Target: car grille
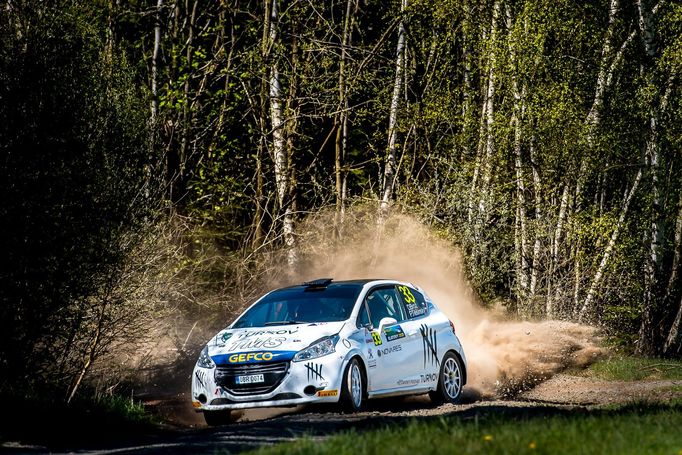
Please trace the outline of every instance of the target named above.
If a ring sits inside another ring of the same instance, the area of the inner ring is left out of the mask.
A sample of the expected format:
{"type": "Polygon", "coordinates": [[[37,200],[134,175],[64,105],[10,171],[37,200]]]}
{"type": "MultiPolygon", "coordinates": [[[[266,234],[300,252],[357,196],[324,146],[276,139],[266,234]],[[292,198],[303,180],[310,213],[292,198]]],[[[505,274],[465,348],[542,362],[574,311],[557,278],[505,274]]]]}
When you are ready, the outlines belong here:
{"type": "Polygon", "coordinates": [[[283,380],[289,368],[289,362],[279,362],[275,363],[230,366],[219,366],[215,372],[215,384],[226,389],[231,393],[235,395],[266,394],[274,390],[283,380]],[[236,381],[237,376],[248,375],[254,375],[256,374],[263,374],[264,378],[264,382],[252,384],[237,384],[236,381]]]}

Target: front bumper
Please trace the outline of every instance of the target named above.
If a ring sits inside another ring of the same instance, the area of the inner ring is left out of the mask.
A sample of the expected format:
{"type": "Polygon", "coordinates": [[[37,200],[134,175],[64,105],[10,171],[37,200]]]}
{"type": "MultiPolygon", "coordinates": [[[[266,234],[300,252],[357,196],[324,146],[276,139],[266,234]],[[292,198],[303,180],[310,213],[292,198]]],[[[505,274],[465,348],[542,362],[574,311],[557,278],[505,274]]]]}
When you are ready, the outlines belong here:
{"type": "MultiPolygon", "coordinates": [[[[207,411],[233,409],[242,409],[264,407],[288,407],[310,403],[329,403],[338,402],[341,392],[342,374],[346,365],[345,359],[336,353],[309,361],[289,362],[286,373],[277,386],[267,393],[246,393],[242,391],[237,393],[226,386],[223,379],[216,381],[216,376],[221,377],[220,366],[210,369],[195,366],[192,378],[192,404],[196,411],[207,411]]],[[[267,366],[268,362],[263,362],[262,366],[267,366]]]]}

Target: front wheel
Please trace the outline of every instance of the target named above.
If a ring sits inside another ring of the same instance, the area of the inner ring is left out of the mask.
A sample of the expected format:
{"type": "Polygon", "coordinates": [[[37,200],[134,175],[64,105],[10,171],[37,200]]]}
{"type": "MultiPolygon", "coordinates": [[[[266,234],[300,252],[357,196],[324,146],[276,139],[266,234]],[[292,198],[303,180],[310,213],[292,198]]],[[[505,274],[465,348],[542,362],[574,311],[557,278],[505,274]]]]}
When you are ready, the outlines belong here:
{"type": "Polygon", "coordinates": [[[462,391],[462,367],[459,358],[451,352],[447,352],[444,357],[442,362],[436,391],[429,392],[429,396],[434,403],[439,404],[446,402],[455,404],[459,402],[462,391]]]}
{"type": "Polygon", "coordinates": [[[360,411],[362,407],[365,387],[361,368],[357,358],[352,358],[345,370],[340,400],[343,411],[351,413],[360,411]]]}
{"type": "Polygon", "coordinates": [[[227,425],[233,422],[232,414],[230,410],[222,410],[218,411],[203,411],[204,418],[208,426],[216,426],[227,425]]]}

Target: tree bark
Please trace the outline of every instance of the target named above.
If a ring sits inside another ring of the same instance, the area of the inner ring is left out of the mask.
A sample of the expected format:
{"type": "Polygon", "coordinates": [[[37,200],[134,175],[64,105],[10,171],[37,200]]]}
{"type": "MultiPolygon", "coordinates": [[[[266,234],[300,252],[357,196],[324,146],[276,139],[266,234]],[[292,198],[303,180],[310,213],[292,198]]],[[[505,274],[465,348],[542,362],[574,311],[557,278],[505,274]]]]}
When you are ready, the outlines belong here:
{"type": "Polygon", "coordinates": [[[348,97],[346,89],[346,68],[347,50],[350,44],[351,39],[350,35],[354,0],[347,0],[341,42],[341,51],[339,65],[338,90],[339,101],[338,106],[339,112],[336,117],[335,121],[336,127],[335,150],[335,191],[336,203],[335,232],[338,238],[342,236],[341,231],[343,222],[345,207],[345,186],[346,174],[343,168],[345,160],[348,120],[348,97]]]}
{"type": "Polygon", "coordinates": [[[256,185],[255,208],[253,222],[254,235],[253,242],[253,247],[257,248],[262,245],[264,236],[263,229],[263,220],[265,212],[265,204],[263,170],[263,160],[268,148],[268,136],[267,131],[269,95],[268,94],[270,69],[269,65],[270,55],[273,44],[270,39],[271,35],[271,0],[263,0],[263,7],[264,11],[263,18],[263,29],[261,37],[260,49],[263,72],[261,76],[259,122],[260,136],[256,153],[256,185]]]}
{"type": "MultiPolygon", "coordinates": [[[[680,191],[680,198],[678,204],[678,212],[675,226],[674,243],[674,252],[670,277],[667,284],[664,302],[671,302],[677,288],[682,252],[682,191],[680,191]]],[[[663,351],[666,355],[679,354],[682,347],[682,293],[678,292],[680,299],[676,315],[668,333],[663,347],[663,351]]]]}
{"type": "Polygon", "coordinates": [[[523,171],[522,145],[523,141],[523,121],[525,110],[525,86],[521,89],[518,79],[516,40],[512,38],[514,33],[512,17],[510,7],[506,4],[505,9],[507,25],[509,32],[508,47],[511,66],[512,95],[514,99],[510,124],[514,132],[514,139],[513,143],[516,184],[515,237],[516,277],[518,298],[521,303],[519,314],[526,317],[530,315],[527,299],[528,289],[528,256],[527,247],[525,185],[523,171]]]}
{"type": "Polygon", "coordinates": [[[187,163],[191,129],[190,124],[192,121],[192,114],[190,108],[190,101],[189,96],[194,50],[194,29],[198,4],[199,0],[195,0],[193,4],[191,12],[189,12],[188,35],[185,54],[187,67],[186,70],[188,74],[184,83],[184,99],[182,113],[182,136],[179,160],[177,172],[179,177],[183,179],[185,175],[185,168],[187,163]]]}
{"type": "Polygon", "coordinates": [[[489,45],[489,54],[488,85],[486,97],[487,103],[485,114],[485,141],[482,170],[483,170],[482,183],[479,193],[477,226],[476,231],[480,231],[482,223],[487,222],[489,214],[489,189],[492,177],[492,162],[495,151],[494,134],[493,130],[494,125],[496,79],[497,75],[496,46],[498,20],[500,13],[500,0],[495,0],[493,7],[489,45]]]}
{"type": "Polygon", "coordinates": [[[591,283],[584,302],[577,316],[580,322],[586,321],[592,308],[592,304],[600,284],[618,238],[621,230],[625,222],[630,205],[641,179],[642,175],[642,168],[640,167],[630,190],[627,194],[616,225],[602,256],[600,263],[594,276],[591,283]]]}
{"type": "MultiPolygon", "coordinates": [[[[394,84],[390,107],[388,133],[388,143],[383,180],[383,194],[380,206],[383,215],[387,212],[392,199],[395,185],[397,128],[397,123],[400,95],[401,95],[405,58],[404,54],[405,50],[405,27],[404,20],[402,16],[398,28],[398,41],[397,39],[395,74],[394,84]]],[[[408,5],[408,0],[402,0],[400,13],[403,15],[408,5]]]]}
{"type": "Polygon", "coordinates": [[[569,197],[569,185],[564,183],[561,199],[559,211],[557,218],[557,222],[552,241],[551,250],[551,259],[548,277],[547,294],[546,306],[545,311],[547,318],[551,318],[555,317],[554,298],[552,286],[554,275],[558,267],[559,247],[562,238],[563,226],[565,220],[569,197]]]}
{"type": "Polygon", "coordinates": [[[536,293],[539,267],[541,244],[540,233],[540,229],[542,218],[542,207],[541,180],[535,150],[535,138],[531,137],[529,149],[532,169],[533,181],[535,223],[534,236],[535,237],[533,249],[529,289],[529,298],[533,299],[536,293]]]}
{"type": "Polygon", "coordinates": [[[163,5],[163,0],[157,0],[155,16],[154,39],[151,66],[151,79],[150,84],[151,93],[150,116],[151,142],[153,148],[155,141],[155,136],[158,108],[158,61],[161,43],[161,12],[163,5]]]}
{"type": "Polygon", "coordinates": [[[666,94],[661,97],[654,95],[660,91],[656,86],[656,72],[654,59],[657,53],[656,36],[653,20],[653,12],[647,0],[637,0],[639,18],[638,23],[643,46],[645,50],[642,66],[642,72],[645,76],[648,90],[654,93],[649,102],[649,130],[646,142],[646,156],[649,170],[651,189],[651,199],[652,203],[649,235],[650,239],[648,256],[645,265],[645,280],[642,319],[639,331],[639,342],[637,346],[637,353],[652,355],[657,352],[660,336],[656,329],[660,314],[660,306],[662,298],[662,287],[660,282],[661,254],[663,239],[663,230],[665,219],[661,205],[659,177],[660,170],[659,129],[659,112],[665,111],[670,88],[666,86],[666,94]]]}

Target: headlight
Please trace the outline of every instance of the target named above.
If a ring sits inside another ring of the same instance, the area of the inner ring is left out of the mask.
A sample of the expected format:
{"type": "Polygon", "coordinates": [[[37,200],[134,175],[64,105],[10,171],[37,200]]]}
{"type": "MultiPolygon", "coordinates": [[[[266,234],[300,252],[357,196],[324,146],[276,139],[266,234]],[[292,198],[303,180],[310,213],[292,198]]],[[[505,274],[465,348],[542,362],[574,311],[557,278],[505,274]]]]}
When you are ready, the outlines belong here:
{"type": "Polygon", "coordinates": [[[300,361],[315,359],[335,352],[335,346],[339,338],[338,334],[333,336],[323,338],[315,342],[308,347],[300,351],[293,357],[293,361],[297,362],[300,361]]]}
{"type": "Polygon", "coordinates": [[[201,352],[201,353],[197,362],[197,366],[204,368],[214,368],[215,364],[211,358],[208,354],[208,346],[206,346],[201,352]]]}

